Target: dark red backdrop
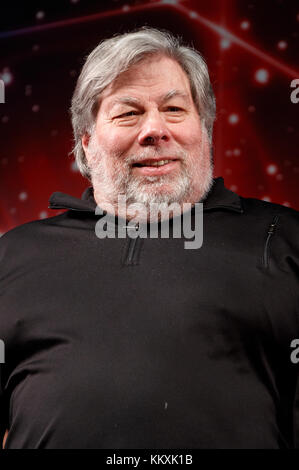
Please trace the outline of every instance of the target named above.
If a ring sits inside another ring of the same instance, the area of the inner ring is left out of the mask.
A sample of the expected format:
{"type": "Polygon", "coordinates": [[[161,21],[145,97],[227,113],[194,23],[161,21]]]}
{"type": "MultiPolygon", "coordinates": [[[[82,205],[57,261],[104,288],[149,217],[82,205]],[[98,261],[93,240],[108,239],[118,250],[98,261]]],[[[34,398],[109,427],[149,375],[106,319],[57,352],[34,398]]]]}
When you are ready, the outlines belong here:
{"type": "Polygon", "coordinates": [[[79,196],[88,184],[77,171],[69,154],[72,147],[72,137],[68,111],[72,94],[84,57],[102,38],[146,24],[167,29],[181,35],[201,51],[207,60],[217,100],[217,118],[214,134],[214,151],[217,175],[222,175],[227,186],[242,195],[256,197],[299,208],[297,184],[299,174],[298,127],[299,104],[291,103],[291,81],[299,76],[298,51],[299,2],[294,0],[242,1],[238,0],[184,1],[104,1],[62,0],[54,2],[40,0],[33,2],[7,2],[6,8],[1,5],[0,62],[0,76],[6,84],[6,102],[0,105],[0,234],[24,222],[57,214],[48,209],[48,199],[51,193],[58,190],[79,196]]]}

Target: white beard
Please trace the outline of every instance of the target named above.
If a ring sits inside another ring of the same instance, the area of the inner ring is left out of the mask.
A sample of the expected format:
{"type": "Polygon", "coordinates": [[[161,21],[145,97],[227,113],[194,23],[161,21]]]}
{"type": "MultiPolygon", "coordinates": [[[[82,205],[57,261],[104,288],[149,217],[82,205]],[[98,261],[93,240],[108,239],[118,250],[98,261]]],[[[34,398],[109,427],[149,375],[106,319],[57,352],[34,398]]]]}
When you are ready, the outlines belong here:
{"type": "Polygon", "coordinates": [[[95,195],[116,207],[119,195],[125,196],[127,204],[142,204],[149,209],[151,203],[161,204],[161,206],[174,203],[181,204],[188,202],[194,203],[200,201],[191,201],[190,196],[193,191],[193,183],[195,178],[198,177],[201,184],[201,199],[203,199],[210,189],[213,182],[213,165],[211,159],[208,166],[204,164],[198,171],[198,175],[194,175],[194,170],[187,167],[186,162],[187,153],[182,151],[172,153],[172,155],[180,160],[181,169],[179,173],[156,176],[144,176],[133,174],[132,169],[132,163],[138,161],[159,155],[162,156],[161,151],[150,147],[145,148],[143,152],[137,156],[135,155],[127,156],[125,160],[117,153],[108,154],[96,141],[93,134],[90,140],[89,149],[90,155],[93,155],[90,166],[91,179],[95,195]]]}

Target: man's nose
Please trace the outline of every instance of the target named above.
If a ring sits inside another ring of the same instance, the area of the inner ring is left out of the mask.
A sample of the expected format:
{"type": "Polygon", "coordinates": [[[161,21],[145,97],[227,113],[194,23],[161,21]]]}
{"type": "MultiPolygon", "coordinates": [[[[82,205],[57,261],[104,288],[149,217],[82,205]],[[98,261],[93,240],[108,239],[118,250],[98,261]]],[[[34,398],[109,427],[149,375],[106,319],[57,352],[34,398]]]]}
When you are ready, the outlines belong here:
{"type": "Polygon", "coordinates": [[[162,140],[162,142],[167,142],[170,138],[170,134],[165,122],[164,121],[159,112],[156,112],[147,117],[144,122],[141,130],[138,137],[138,143],[143,146],[154,145],[160,144],[162,140]]]}

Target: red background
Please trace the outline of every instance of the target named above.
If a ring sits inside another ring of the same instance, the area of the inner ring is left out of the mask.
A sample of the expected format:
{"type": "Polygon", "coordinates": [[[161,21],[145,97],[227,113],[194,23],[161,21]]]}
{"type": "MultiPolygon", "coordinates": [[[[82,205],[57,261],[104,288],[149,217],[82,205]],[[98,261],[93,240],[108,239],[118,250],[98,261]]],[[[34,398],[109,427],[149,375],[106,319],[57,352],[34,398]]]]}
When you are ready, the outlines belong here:
{"type": "Polygon", "coordinates": [[[181,36],[203,53],[207,61],[217,102],[217,118],[214,130],[214,142],[215,174],[224,176],[226,186],[242,195],[268,200],[299,209],[299,199],[297,184],[299,174],[298,123],[299,104],[291,103],[291,80],[299,77],[298,50],[299,2],[290,0],[242,1],[238,0],[184,1],[102,1],[63,0],[59,1],[11,2],[1,7],[0,58],[0,76],[6,83],[5,103],[0,105],[0,234],[24,222],[57,214],[48,208],[48,199],[53,191],[63,191],[79,197],[88,183],[78,172],[69,153],[72,148],[72,135],[69,112],[70,101],[84,58],[102,38],[146,24],[151,26],[165,28],[181,36]]]}

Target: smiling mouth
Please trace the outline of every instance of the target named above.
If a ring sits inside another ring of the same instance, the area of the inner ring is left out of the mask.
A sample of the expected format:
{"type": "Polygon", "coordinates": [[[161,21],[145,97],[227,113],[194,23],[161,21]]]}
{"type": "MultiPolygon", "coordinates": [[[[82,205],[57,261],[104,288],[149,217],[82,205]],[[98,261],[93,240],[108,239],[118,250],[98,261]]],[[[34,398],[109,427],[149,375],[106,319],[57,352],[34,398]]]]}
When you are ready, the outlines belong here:
{"type": "Polygon", "coordinates": [[[173,162],[177,161],[177,159],[166,159],[162,160],[157,160],[159,161],[149,160],[133,164],[133,167],[158,167],[166,165],[173,162]]]}

